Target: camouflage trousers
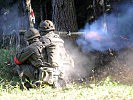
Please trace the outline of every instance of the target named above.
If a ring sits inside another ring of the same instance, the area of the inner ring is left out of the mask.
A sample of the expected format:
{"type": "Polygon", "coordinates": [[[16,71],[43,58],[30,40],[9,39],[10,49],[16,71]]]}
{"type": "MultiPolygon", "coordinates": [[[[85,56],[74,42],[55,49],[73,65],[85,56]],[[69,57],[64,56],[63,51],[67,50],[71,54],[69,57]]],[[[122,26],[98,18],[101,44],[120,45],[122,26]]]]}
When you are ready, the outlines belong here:
{"type": "Polygon", "coordinates": [[[43,84],[48,83],[50,85],[55,85],[56,83],[56,86],[60,77],[61,80],[61,74],[62,74],[60,70],[57,68],[46,67],[42,67],[38,68],[38,69],[33,66],[26,64],[22,64],[24,65],[19,65],[19,66],[17,65],[15,69],[20,77],[23,78],[27,78],[32,81],[37,82],[35,81],[40,81],[41,83],[39,84],[45,83],[43,84]]]}
{"type": "Polygon", "coordinates": [[[33,81],[38,80],[39,72],[39,70],[33,66],[28,64],[23,64],[21,65],[16,65],[16,67],[14,69],[15,73],[16,73],[21,77],[25,77],[30,79],[31,80],[35,80],[33,81]]]}
{"type": "Polygon", "coordinates": [[[59,87],[63,87],[66,86],[66,83],[62,76],[63,76],[63,74],[58,67],[53,68],[49,67],[43,67],[42,69],[45,74],[44,76],[45,76],[43,79],[44,84],[46,81],[49,85],[53,85],[52,86],[57,88],[59,87]]]}
{"type": "Polygon", "coordinates": [[[45,67],[41,67],[43,68],[39,69],[39,73],[40,71],[39,76],[40,81],[42,79],[43,82],[45,83],[45,82],[49,84],[54,84],[58,79],[61,75],[61,71],[57,68],[45,67]],[[42,73],[42,74],[41,75],[41,73],[42,73]]]}

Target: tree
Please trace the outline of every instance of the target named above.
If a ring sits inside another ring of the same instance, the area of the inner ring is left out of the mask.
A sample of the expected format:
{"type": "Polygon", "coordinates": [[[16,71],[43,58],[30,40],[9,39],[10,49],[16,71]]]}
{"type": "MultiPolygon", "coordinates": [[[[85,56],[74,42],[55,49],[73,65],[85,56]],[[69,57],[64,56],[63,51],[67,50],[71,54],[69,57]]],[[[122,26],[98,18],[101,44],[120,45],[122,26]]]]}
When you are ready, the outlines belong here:
{"type": "Polygon", "coordinates": [[[58,32],[59,31],[76,31],[78,30],[76,16],[74,2],[74,0],[52,0],[52,6],[53,10],[52,15],[52,19],[55,24],[55,26],[58,32]]]}

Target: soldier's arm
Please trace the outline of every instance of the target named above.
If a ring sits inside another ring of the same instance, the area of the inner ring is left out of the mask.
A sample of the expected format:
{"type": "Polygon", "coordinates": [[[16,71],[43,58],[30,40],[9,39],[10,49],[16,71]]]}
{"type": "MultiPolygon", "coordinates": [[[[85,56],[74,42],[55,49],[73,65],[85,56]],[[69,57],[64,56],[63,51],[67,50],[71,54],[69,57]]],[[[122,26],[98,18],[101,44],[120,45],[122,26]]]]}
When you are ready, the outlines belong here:
{"type": "Polygon", "coordinates": [[[51,44],[51,40],[48,38],[42,36],[42,38],[40,38],[40,40],[46,48],[48,46],[51,44]]]}
{"type": "Polygon", "coordinates": [[[27,61],[27,60],[33,53],[34,55],[34,51],[32,50],[31,49],[31,48],[27,48],[23,49],[19,52],[18,52],[14,58],[15,63],[19,65],[20,64],[25,63],[23,62],[27,61]]]}

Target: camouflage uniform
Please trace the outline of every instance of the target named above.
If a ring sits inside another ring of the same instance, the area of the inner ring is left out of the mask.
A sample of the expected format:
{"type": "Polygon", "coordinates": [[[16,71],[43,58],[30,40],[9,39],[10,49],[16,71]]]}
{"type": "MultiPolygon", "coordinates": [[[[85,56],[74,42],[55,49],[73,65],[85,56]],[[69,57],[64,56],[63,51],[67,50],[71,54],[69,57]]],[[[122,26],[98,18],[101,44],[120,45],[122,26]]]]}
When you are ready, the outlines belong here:
{"type": "MultiPolygon", "coordinates": [[[[44,66],[43,62],[43,58],[42,53],[41,53],[43,48],[43,44],[39,41],[36,41],[38,42],[33,42],[35,43],[31,44],[25,48],[23,49],[18,53],[17,52],[16,58],[23,64],[18,65],[21,66],[21,70],[22,68],[25,72],[25,67],[26,69],[33,68],[30,70],[37,69],[42,66],[44,66]]],[[[33,76],[34,78],[34,74],[32,74],[32,78],[33,76]]],[[[31,73],[35,72],[33,71],[31,71],[31,73]]],[[[26,72],[25,74],[27,74],[26,72]]]]}
{"type": "Polygon", "coordinates": [[[52,31],[48,33],[40,38],[40,40],[46,47],[44,48],[46,48],[48,63],[49,63],[53,66],[51,67],[63,67],[65,63],[66,64],[71,64],[73,68],[73,62],[72,58],[68,55],[64,47],[64,42],[60,37],[58,34],[56,34],[52,31]]]}
{"type": "Polygon", "coordinates": [[[68,69],[63,67],[67,67],[69,66],[74,67],[74,63],[73,60],[67,53],[64,46],[64,42],[60,37],[59,35],[54,33],[55,28],[54,27],[53,23],[51,21],[47,20],[44,20],[46,21],[40,23],[40,30],[42,37],[41,36],[40,41],[46,46],[45,48],[47,55],[48,63],[50,63],[50,64],[53,68],[57,68],[60,73],[65,73],[65,70],[63,69],[68,69]]]}
{"type": "Polygon", "coordinates": [[[17,64],[17,68],[16,68],[19,75],[21,75],[22,72],[23,76],[25,76],[29,78],[30,80],[34,80],[35,81],[39,80],[39,70],[40,68],[45,66],[44,62],[45,62],[43,57],[42,55],[42,51],[44,48],[44,44],[43,46],[42,42],[40,42],[38,37],[40,36],[39,32],[36,29],[32,28],[28,31],[26,32],[28,33],[25,33],[27,40],[30,43],[26,48],[22,49],[19,53],[18,52],[14,58],[15,63],[17,64]]]}

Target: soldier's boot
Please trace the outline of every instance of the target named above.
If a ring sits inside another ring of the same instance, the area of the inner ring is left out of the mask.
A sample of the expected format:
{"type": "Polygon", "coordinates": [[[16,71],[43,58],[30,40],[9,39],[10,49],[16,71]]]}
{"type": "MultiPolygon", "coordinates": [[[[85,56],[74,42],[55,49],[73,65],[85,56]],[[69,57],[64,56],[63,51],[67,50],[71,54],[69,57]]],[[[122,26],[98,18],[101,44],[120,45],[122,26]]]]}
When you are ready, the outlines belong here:
{"type": "Polygon", "coordinates": [[[41,83],[47,84],[51,86],[56,87],[56,88],[66,86],[66,84],[62,77],[62,75],[60,71],[56,68],[51,68],[47,67],[43,68],[45,67],[39,69],[39,81],[35,82],[38,83],[43,84],[41,83]]]}
{"type": "Polygon", "coordinates": [[[62,88],[66,86],[66,83],[64,79],[59,77],[60,76],[54,76],[54,80],[53,85],[55,88],[62,88]]]}
{"type": "Polygon", "coordinates": [[[26,90],[27,88],[24,83],[23,74],[23,72],[18,71],[18,73],[20,81],[20,89],[22,90],[26,90]]]}
{"type": "Polygon", "coordinates": [[[66,85],[66,83],[64,79],[63,78],[63,73],[57,68],[56,67],[53,73],[53,78],[54,82],[53,83],[55,88],[65,87],[66,85]]]}
{"type": "Polygon", "coordinates": [[[19,76],[19,81],[20,89],[23,90],[27,88],[24,86],[23,75],[23,71],[21,71],[21,69],[17,64],[16,67],[12,70],[16,73],[15,74],[19,76]]]}
{"type": "Polygon", "coordinates": [[[20,81],[20,89],[23,90],[30,90],[28,89],[32,88],[32,86],[28,81],[24,81],[26,80],[23,74],[23,73],[22,71],[19,75],[20,81]]]}
{"type": "MultiPolygon", "coordinates": [[[[40,68],[39,69],[38,74],[37,78],[38,77],[36,81],[35,81],[31,83],[35,86],[33,87],[39,87],[43,84],[44,84],[48,83],[49,77],[49,75],[47,71],[42,67],[40,68]]],[[[35,76],[36,76],[36,75],[35,74],[35,76]]]]}
{"type": "Polygon", "coordinates": [[[49,79],[49,75],[48,71],[44,68],[40,68],[39,71],[39,80],[43,82],[43,83],[47,83],[47,82],[49,79]]]}
{"type": "Polygon", "coordinates": [[[39,80],[43,81],[42,82],[42,83],[50,85],[53,85],[53,68],[47,67],[43,67],[39,69],[39,80]]]}
{"type": "Polygon", "coordinates": [[[44,75],[43,80],[44,83],[49,85],[52,86],[53,84],[53,68],[45,68],[43,71],[44,75]]]}
{"type": "Polygon", "coordinates": [[[37,80],[32,81],[32,85],[35,89],[35,87],[40,87],[42,83],[42,80],[43,74],[41,69],[37,70],[34,72],[35,79],[37,80]]]}
{"type": "MultiPolygon", "coordinates": [[[[55,78],[54,79],[53,69],[55,68],[46,67],[42,67],[44,68],[40,68],[39,71],[39,78],[40,82],[44,83],[42,84],[47,84],[51,86],[53,86],[55,78]]],[[[57,78],[56,79],[57,81],[57,78]]]]}

